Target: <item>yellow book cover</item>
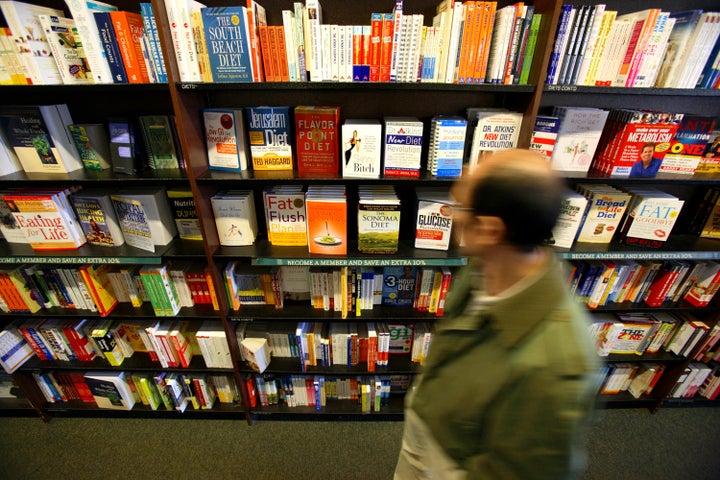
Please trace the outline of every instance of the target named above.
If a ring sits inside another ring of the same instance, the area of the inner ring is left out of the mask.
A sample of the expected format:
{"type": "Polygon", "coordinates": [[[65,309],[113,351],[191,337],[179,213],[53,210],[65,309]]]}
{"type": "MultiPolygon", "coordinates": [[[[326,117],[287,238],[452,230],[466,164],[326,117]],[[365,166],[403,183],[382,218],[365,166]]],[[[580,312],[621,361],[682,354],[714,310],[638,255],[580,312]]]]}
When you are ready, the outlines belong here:
{"type": "Polygon", "coordinates": [[[97,307],[100,316],[107,316],[114,309],[118,302],[111,288],[110,281],[107,275],[110,265],[105,264],[101,265],[85,265],[80,267],[80,272],[83,280],[87,286],[91,296],[97,307]]]}
{"type": "Polygon", "coordinates": [[[309,191],[306,203],[308,242],[309,252],[314,254],[347,255],[347,203],[343,191],[338,195],[317,196],[313,195],[309,191]]]}

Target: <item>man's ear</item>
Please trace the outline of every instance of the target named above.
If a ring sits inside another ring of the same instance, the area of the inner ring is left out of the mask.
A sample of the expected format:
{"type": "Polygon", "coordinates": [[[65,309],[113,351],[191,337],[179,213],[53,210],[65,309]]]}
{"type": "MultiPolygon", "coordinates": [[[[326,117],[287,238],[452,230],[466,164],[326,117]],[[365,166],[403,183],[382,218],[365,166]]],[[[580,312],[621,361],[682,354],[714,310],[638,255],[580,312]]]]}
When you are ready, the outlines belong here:
{"type": "MultiPolygon", "coordinates": [[[[472,241],[476,246],[493,246],[502,243],[506,235],[506,226],[504,222],[500,217],[494,216],[476,216],[471,235],[472,241]]],[[[466,242],[469,240],[466,234],[466,242]]]]}

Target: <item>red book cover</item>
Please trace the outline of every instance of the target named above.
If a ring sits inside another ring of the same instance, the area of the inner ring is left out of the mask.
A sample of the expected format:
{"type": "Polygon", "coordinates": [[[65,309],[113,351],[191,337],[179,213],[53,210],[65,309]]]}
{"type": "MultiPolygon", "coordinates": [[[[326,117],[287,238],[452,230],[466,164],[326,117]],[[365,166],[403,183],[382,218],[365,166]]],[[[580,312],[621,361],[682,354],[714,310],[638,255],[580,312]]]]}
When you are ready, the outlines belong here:
{"type": "Polygon", "coordinates": [[[380,65],[383,24],[383,13],[373,13],[371,16],[371,27],[369,51],[369,82],[378,82],[380,78],[380,65]]]}
{"type": "Polygon", "coordinates": [[[142,16],[137,13],[122,11],[111,11],[110,16],[129,83],[150,83],[150,79],[145,62],[142,49],[142,40],[144,33],[144,27],[142,16]]]}
{"type": "Polygon", "coordinates": [[[265,75],[265,81],[270,82],[276,81],[276,76],[274,72],[274,67],[270,43],[270,36],[269,31],[270,27],[262,24],[259,28],[259,43],[262,54],[262,62],[265,75]]]}
{"type": "Polygon", "coordinates": [[[296,106],[295,111],[295,129],[298,172],[299,176],[339,176],[339,131],[340,107],[332,106],[296,106]]]}
{"type": "Polygon", "coordinates": [[[679,275],[679,272],[677,264],[666,264],[656,276],[653,282],[649,288],[645,300],[644,300],[646,304],[651,307],[659,307],[664,303],[667,293],[679,275]]]}
{"type": "Polygon", "coordinates": [[[383,15],[381,41],[379,75],[379,82],[389,82],[392,56],[394,24],[394,14],[390,13],[384,13],[383,15]]]}

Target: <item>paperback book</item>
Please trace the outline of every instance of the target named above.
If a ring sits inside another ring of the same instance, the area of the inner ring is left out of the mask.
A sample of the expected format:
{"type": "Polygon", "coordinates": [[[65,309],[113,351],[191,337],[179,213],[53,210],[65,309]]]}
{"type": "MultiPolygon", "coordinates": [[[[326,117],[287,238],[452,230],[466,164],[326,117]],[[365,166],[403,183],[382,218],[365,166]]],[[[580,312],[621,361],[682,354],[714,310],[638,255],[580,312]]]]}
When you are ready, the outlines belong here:
{"type": "Polygon", "coordinates": [[[381,171],[381,153],[382,131],[380,122],[376,120],[347,119],[342,127],[342,140],[343,144],[342,151],[343,155],[342,162],[342,176],[348,178],[379,178],[381,171]]]}
{"type": "Polygon", "coordinates": [[[108,123],[109,136],[110,140],[110,154],[112,169],[113,173],[119,173],[129,175],[135,175],[140,168],[139,162],[138,147],[136,136],[136,129],[129,118],[111,118],[108,123]]]}
{"type": "Polygon", "coordinates": [[[552,114],[560,120],[559,129],[550,160],[553,170],[573,172],[587,172],[590,168],[609,112],[601,109],[576,107],[555,107],[552,114]]]}
{"type": "Polygon", "coordinates": [[[627,210],[626,214],[620,227],[620,237],[623,243],[630,245],[637,245],[656,248],[662,247],[666,243],[682,209],[684,201],[672,195],[654,188],[629,187],[625,190],[633,196],[627,210]]]}
{"type": "Polygon", "coordinates": [[[188,188],[167,188],[166,193],[168,198],[169,206],[173,216],[179,237],[185,240],[202,240],[202,232],[196,208],[195,200],[193,196],[192,191],[188,188]]]}
{"type": "Polygon", "coordinates": [[[416,290],[417,268],[410,266],[396,266],[391,267],[383,267],[383,282],[381,304],[395,306],[412,306],[414,299],[416,290]]]}
{"type": "Polygon", "coordinates": [[[385,177],[419,177],[421,166],[421,158],[423,143],[423,124],[419,119],[412,117],[385,117],[383,121],[384,133],[383,154],[384,161],[383,172],[385,177]]]}
{"type": "Polygon", "coordinates": [[[469,170],[471,171],[481,162],[484,155],[497,151],[516,148],[523,116],[520,112],[488,110],[490,111],[481,111],[477,113],[477,117],[474,121],[475,125],[473,132],[468,163],[469,170]]]}
{"type": "Polygon", "coordinates": [[[268,240],[272,245],[283,246],[306,246],[308,241],[307,232],[307,220],[305,198],[302,186],[290,185],[267,186],[263,191],[263,198],[268,240]]]}
{"type": "Polygon", "coordinates": [[[116,216],[112,201],[108,192],[88,189],[72,195],[70,199],[87,241],[92,245],[111,247],[116,247],[125,244],[124,237],[116,216]]]}
{"type": "Polygon", "coordinates": [[[256,45],[251,44],[248,29],[248,16],[246,6],[229,6],[225,7],[208,7],[201,10],[204,33],[213,82],[253,82],[253,65],[251,57],[256,50],[256,45]]]}
{"type": "Polygon", "coordinates": [[[374,254],[390,254],[397,253],[398,247],[401,210],[401,203],[392,186],[361,186],[359,187],[358,224],[358,250],[363,253],[374,254]]]}
{"type": "Polygon", "coordinates": [[[249,140],[249,146],[251,154],[253,170],[259,171],[274,170],[293,171],[293,159],[291,141],[291,129],[290,108],[282,106],[276,107],[259,106],[245,108],[247,119],[246,123],[249,140]]]}
{"type": "Polygon", "coordinates": [[[417,210],[415,236],[414,247],[422,249],[443,250],[448,250],[452,231],[453,219],[453,207],[454,203],[451,199],[449,189],[441,187],[416,188],[417,210]]]}
{"type": "Polygon", "coordinates": [[[130,189],[122,189],[111,196],[119,222],[127,243],[132,246],[150,251],[155,251],[155,247],[168,245],[177,234],[177,230],[164,187],[137,187],[130,189]]]}
{"type": "Polygon", "coordinates": [[[207,149],[209,170],[240,172],[248,169],[248,159],[250,155],[249,147],[246,138],[246,128],[242,109],[222,108],[203,109],[204,126],[207,149]]]}
{"type": "Polygon", "coordinates": [[[431,121],[430,137],[428,149],[428,169],[432,175],[439,177],[460,177],[462,173],[464,153],[464,144],[466,135],[467,121],[459,116],[450,116],[436,115],[431,121]]]}
{"type": "Polygon", "coordinates": [[[588,201],[586,197],[579,193],[571,191],[567,191],[563,199],[561,210],[555,225],[552,231],[552,245],[563,248],[570,248],[573,244],[583,220],[588,201]]]}
{"type": "Polygon", "coordinates": [[[294,111],[295,115],[295,128],[298,176],[334,177],[340,174],[339,163],[339,135],[340,107],[330,106],[297,106],[294,111]]]}
{"type": "Polygon", "coordinates": [[[344,185],[309,185],[306,200],[308,247],[310,253],[334,255],[346,255],[348,238],[347,229],[347,199],[344,185]]]}
{"type": "Polygon", "coordinates": [[[245,246],[253,244],[257,235],[257,225],[253,192],[249,190],[231,190],[218,192],[211,197],[211,204],[213,209],[218,236],[221,245],[228,246],[245,246]]]}
{"type": "Polygon", "coordinates": [[[137,117],[144,140],[148,164],[152,170],[179,170],[183,164],[179,146],[176,141],[177,136],[174,116],[162,115],[145,115],[137,117]]]}
{"type": "Polygon", "coordinates": [[[691,175],[697,170],[715,127],[715,118],[707,116],[685,115],[672,140],[668,151],[665,155],[659,169],[659,173],[671,173],[691,175]]]}
{"type": "Polygon", "coordinates": [[[81,160],[86,170],[95,171],[100,171],[111,168],[110,141],[104,125],[100,124],[69,124],[67,127],[73,139],[81,160]]]}
{"type": "Polygon", "coordinates": [[[576,241],[594,243],[610,243],[614,236],[631,199],[631,195],[608,185],[603,184],[597,185],[584,185],[578,185],[578,191],[588,199],[588,206],[576,241]]]}
{"type": "Polygon", "coordinates": [[[555,146],[560,126],[560,118],[548,115],[537,115],[530,142],[529,149],[538,152],[550,162],[555,146]]]}
{"type": "Polygon", "coordinates": [[[37,16],[51,50],[58,69],[64,84],[86,84],[93,83],[89,64],[85,56],[83,47],[73,19],[44,14],[37,16]]]}

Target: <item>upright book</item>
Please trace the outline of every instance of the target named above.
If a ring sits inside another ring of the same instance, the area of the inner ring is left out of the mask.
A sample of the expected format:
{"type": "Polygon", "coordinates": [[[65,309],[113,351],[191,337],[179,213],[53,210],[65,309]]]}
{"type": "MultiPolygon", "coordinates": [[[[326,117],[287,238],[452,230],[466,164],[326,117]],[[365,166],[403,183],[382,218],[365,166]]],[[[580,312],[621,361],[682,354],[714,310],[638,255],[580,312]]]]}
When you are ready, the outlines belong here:
{"type": "Polygon", "coordinates": [[[310,185],[306,195],[308,249],[310,253],[334,255],[346,255],[348,239],[347,226],[347,199],[344,185],[310,185]]]}
{"type": "Polygon", "coordinates": [[[414,177],[419,177],[423,144],[423,124],[418,118],[410,117],[389,117],[383,119],[384,138],[383,143],[383,176],[414,177]]]}
{"type": "Polygon", "coordinates": [[[347,178],[351,177],[368,178],[379,178],[381,171],[381,151],[382,133],[380,121],[374,120],[347,119],[342,126],[342,176],[347,178]]]}
{"type": "Polygon", "coordinates": [[[174,116],[162,115],[143,115],[138,117],[138,121],[140,125],[145,144],[146,153],[149,166],[153,170],[165,170],[176,171],[181,169],[183,165],[181,151],[177,139],[175,120],[174,116]]]}
{"type": "Polygon", "coordinates": [[[246,7],[240,6],[229,6],[225,7],[208,7],[201,10],[207,49],[213,82],[253,82],[252,47],[248,23],[248,13],[246,7]]]}
{"type": "Polygon", "coordinates": [[[110,247],[116,247],[124,244],[125,242],[109,193],[96,189],[87,189],[72,195],[70,199],[88,243],[95,245],[110,247]]]}
{"type": "Polygon", "coordinates": [[[171,210],[174,218],[179,238],[186,240],[203,240],[202,232],[192,191],[188,188],[168,188],[166,192],[171,210]]]}
{"type": "Polygon", "coordinates": [[[561,171],[578,172],[586,172],[590,169],[609,111],[594,108],[572,107],[555,107],[552,114],[559,119],[559,127],[551,157],[551,164],[553,169],[561,171]]]}
{"type": "Polygon", "coordinates": [[[64,84],[86,84],[93,83],[92,73],[73,19],[48,15],[37,15],[45,34],[64,84]]]}
{"type": "Polygon", "coordinates": [[[257,224],[253,193],[248,190],[219,191],[210,198],[213,211],[220,244],[226,246],[245,246],[253,244],[257,235],[257,224]]]}
{"type": "Polygon", "coordinates": [[[249,146],[246,137],[245,116],[242,109],[224,108],[211,108],[203,110],[205,137],[207,148],[209,170],[240,172],[248,169],[248,160],[250,156],[249,146]]]}
{"type": "Polygon", "coordinates": [[[340,107],[330,106],[297,106],[294,111],[295,115],[295,131],[297,162],[297,169],[300,176],[334,177],[339,175],[339,135],[340,107]]]}
{"type": "Polygon", "coordinates": [[[170,243],[176,235],[177,231],[173,215],[168,202],[164,187],[136,187],[129,189],[120,189],[111,195],[120,226],[126,241],[131,246],[154,252],[156,246],[164,246],[170,243]]]}
{"type": "Polygon", "coordinates": [[[113,75],[107,60],[105,52],[102,45],[97,24],[94,17],[94,12],[108,12],[117,10],[116,6],[96,0],[64,0],[67,6],[70,14],[75,22],[93,77],[93,83],[101,84],[106,83],[113,83],[113,75]]]}
{"type": "Polygon", "coordinates": [[[245,111],[248,119],[246,123],[249,140],[249,146],[251,154],[253,171],[272,170],[293,171],[293,164],[290,107],[282,106],[275,107],[263,106],[247,107],[245,111]]]}

